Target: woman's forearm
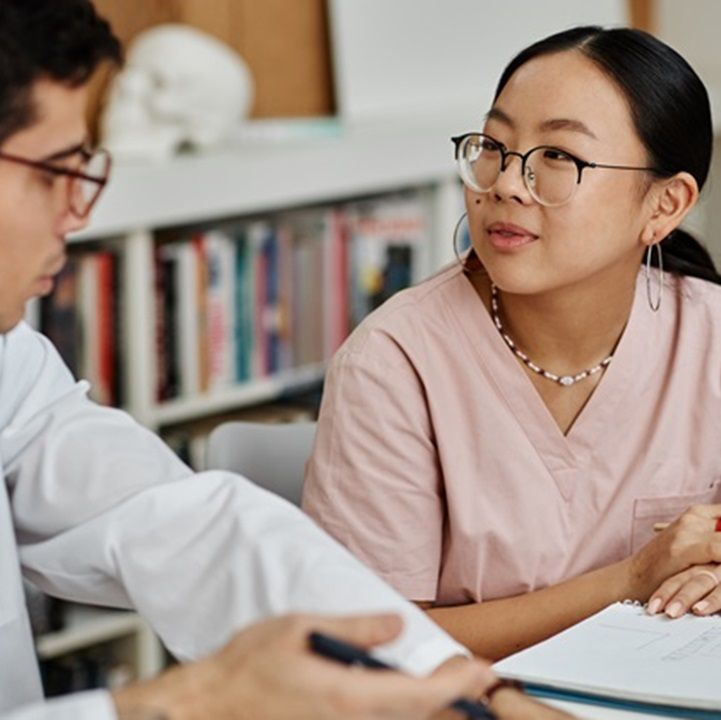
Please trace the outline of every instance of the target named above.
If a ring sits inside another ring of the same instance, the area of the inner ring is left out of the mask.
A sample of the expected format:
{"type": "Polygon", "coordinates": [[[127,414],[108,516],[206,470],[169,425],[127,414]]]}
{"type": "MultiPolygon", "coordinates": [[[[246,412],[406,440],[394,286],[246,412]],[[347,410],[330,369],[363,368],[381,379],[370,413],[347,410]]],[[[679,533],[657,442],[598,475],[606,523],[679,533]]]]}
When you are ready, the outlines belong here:
{"type": "Polygon", "coordinates": [[[431,618],[450,634],[476,654],[485,658],[496,660],[541,641],[598,611],[609,604],[628,597],[629,564],[628,560],[588,573],[547,588],[517,596],[467,605],[426,608],[431,618]]]}

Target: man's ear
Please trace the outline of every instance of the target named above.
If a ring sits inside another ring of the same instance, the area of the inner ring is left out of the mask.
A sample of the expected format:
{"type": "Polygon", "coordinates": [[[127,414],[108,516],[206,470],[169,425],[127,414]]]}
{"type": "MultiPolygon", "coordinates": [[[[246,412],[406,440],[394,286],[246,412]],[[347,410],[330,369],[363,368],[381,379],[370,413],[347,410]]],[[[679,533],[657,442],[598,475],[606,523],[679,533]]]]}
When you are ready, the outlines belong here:
{"type": "Polygon", "coordinates": [[[649,191],[649,200],[651,204],[651,214],[641,233],[641,242],[646,245],[651,245],[667,236],[678,227],[688,213],[694,206],[698,200],[699,192],[698,185],[694,177],[689,172],[680,172],[673,176],[655,182],[653,187],[649,191]]]}

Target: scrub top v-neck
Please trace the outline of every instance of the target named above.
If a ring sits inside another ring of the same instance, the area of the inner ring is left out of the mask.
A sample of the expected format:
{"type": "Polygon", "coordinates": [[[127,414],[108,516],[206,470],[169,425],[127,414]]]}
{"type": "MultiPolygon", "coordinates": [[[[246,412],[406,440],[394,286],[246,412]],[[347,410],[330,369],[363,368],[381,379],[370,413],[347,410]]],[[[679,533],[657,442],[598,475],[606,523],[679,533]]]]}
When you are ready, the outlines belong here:
{"type": "Polygon", "coordinates": [[[653,347],[658,326],[644,311],[645,294],[640,280],[636,287],[632,308],[626,327],[615,350],[612,363],[606,368],[598,385],[566,435],[562,432],[520,363],[511,357],[510,352],[471,283],[455,282],[449,292],[456,323],[475,353],[479,371],[486,374],[490,387],[494,388],[499,401],[505,402],[555,481],[562,496],[569,501],[576,484],[575,474],[587,466],[590,456],[599,450],[606,435],[604,430],[617,412],[619,403],[626,397],[638,391],[655,371],[654,362],[659,356],[645,357],[644,347],[653,347]]]}
{"type": "Polygon", "coordinates": [[[651,538],[655,521],[674,519],[690,505],[721,500],[721,287],[700,280],[667,278],[661,310],[655,314],[647,305],[642,276],[638,281],[631,314],[609,367],[567,435],[563,434],[522,367],[504,343],[462,267],[453,265],[425,282],[392,298],[358,328],[332,361],[326,384],[315,446],[306,477],[304,508],[324,527],[409,599],[451,604],[510,596],[546,586],[624,558],[651,538]]]}

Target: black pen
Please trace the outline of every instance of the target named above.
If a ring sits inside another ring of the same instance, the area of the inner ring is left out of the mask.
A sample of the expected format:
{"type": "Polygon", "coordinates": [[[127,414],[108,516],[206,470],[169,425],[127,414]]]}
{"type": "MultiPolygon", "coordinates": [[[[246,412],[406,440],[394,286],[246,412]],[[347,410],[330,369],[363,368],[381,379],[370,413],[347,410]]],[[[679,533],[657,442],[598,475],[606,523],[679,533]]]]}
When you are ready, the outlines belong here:
{"type": "MultiPolygon", "coordinates": [[[[312,650],[322,656],[347,665],[352,665],[381,670],[398,670],[392,666],[378,660],[360,648],[321,633],[314,632],[309,635],[309,643],[312,650]]],[[[462,698],[459,698],[451,703],[450,707],[474,720],[496,720],[497,716],[485,705],[462,698]]]]}

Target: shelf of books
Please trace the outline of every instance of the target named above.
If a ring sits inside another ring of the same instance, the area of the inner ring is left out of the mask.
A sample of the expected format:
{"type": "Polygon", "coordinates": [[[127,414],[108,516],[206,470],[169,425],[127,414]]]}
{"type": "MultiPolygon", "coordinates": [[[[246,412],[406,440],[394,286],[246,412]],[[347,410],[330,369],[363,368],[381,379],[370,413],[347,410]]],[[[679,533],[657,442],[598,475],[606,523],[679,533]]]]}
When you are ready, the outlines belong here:
{"type": "Polygon", "coordinates": [[[330,205],[285,211],[191,228],[162,229],[135,251],[146,256],[137,272],[146,274],[145,284],[129,277],[138,261],[121,242],[77,243],[51,295],[41,301],[40,328],[53,340],[74,373],[91,381],[93,399],[127,408],[149,427],[157,428],[269,400],[321,382],[327,362],[359,321],[388,298],[429,272],[431,213],[426,188],[330,205]],[[146,357],[141,369],[137,357],[146,357]]]}
{"type": "Polygon", "coordinates": [[[463,114],[451,113],[439,118],[399,118],[348,128],[337,127],[328,137],[284,143],[257,142],[199,156],[190,155],[159,164],[119,164],[90,227],[72,240],[70,258],[51,295],[40,302],[39,327],[52,339],[75,374],[90,380],[94,400],[124,408],[155,431],[320,386],[328,360],[362,319],[394,293],[429,274],[452,256],[451,232],[461,210],[461,194],[454,170],[449,135],[466,127],[463,114]]]}

